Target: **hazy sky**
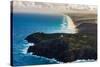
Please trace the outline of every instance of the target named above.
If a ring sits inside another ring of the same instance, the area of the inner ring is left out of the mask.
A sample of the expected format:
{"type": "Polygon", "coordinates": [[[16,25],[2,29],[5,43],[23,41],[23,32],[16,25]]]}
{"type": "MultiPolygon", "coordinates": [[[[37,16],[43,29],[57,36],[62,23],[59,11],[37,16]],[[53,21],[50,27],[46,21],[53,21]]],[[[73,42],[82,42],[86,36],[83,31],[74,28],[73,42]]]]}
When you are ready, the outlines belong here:
{"type": "Polygon", "coordinates": [[[98,0],[63,0],[69,3],[72,3],[83,4],[96,5],[97,1],[98,0]]]}
{"type": "MultiPolygon", "coordinates": [[[[37,1],[42,2],[40,1],[47,2],[55,2],[62,3],[60,2],[64,3],[68,3],[79,4],[85,4],[92,5],[96,5],[98,2],[98,0],[28,0],[30,1],[37,1]]],[[[24,1],[28,1],[26,0],[24,0],[24,1]]],[[[21,0],[19,0],[21,1],[23,1],[21,0]]]]}

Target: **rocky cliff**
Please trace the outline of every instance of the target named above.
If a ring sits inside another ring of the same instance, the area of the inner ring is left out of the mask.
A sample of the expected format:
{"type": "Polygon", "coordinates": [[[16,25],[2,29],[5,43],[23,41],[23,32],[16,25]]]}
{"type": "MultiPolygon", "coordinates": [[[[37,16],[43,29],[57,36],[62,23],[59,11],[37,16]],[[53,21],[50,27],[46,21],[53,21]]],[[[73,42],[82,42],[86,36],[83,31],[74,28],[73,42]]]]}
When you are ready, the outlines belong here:
{"type": "Polygon", "coordinates": [[[82,34],[76,33],[78,34],[73,34],[57,33],[48,34],[44,33],[34,33],[30,35],[25,38],[29,43],[33,43],[35,44],[34,46],[30,46],[27,51],[28,53],[31,52],[33,53],[31,54],[33,54],[49,58],[54,58],[59,61],[64,62],[70,62],[80,59],[84,59],[89,60],[87,59],[92,59],[96,60],[97,58],[97,46],[96,35],[94,34],[90,34],[86,33],[82,34]]]}

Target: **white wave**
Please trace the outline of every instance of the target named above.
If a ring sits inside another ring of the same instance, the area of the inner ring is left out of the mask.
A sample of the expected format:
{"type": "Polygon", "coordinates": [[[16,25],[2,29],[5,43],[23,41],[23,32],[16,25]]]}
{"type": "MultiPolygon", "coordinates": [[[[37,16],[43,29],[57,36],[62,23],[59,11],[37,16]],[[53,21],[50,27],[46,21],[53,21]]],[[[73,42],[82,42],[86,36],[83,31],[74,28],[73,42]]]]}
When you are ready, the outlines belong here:
{"type": "Polygon", "coordinates": [[[37,58],[48,60],[50,62],[62,63],[64,62],[57,61],[57,60],[53,58],[51,59],[41,56],[35,55],[31,55],[37,58]]]}
{"type": "Polygon", "coordinates": [[[92,62],[97,61],[93,59],[89,59],[87,60],[83,59],[81,60],[77,60],[72,63],[76,63],[85,62],[92,62]]]}
{"type": "Polygon", "coordinates": [[[28,50],[29,46],[34,46],[36,44],[32,43],[28,43],[24,45],[26,45],[26,46],[22,51],[23,54],[25,55],[34,57],[39,59],[42,60],[44,59],[47,60],[52,63],[53,62],[59,63],[63,63],[64,62],[60,62],[54,59],[55,58],[50,59],[45,57],[36,55],[32,55],[32,53],[27,53],[27,48],[28,50]]]}
{"type": "MultiPolygon", "coordinates": [[[[36,44],[32,43],[23,44],[26,46],[24,47],[26,48],[22,49],[22,53],[25,54],[27,54],[27,49],[28,51],[29,46],[34,46],[36,44]]],[[[30,52],[29,54],[31,54],[30,52]]]]}
{"type": "Polygon", "coordinates": [[[63,23],[61,24],[61,28],[60,32],[65,33],[77,33],[76,25],[74,23],[70,16],[66,15],[67,16],[64,15],[63,23]]]}
{"type": "Polygon", "coordinates": [[[36,45],[33,43],[28,43],[27,45],[32,46],[36,45]]]}

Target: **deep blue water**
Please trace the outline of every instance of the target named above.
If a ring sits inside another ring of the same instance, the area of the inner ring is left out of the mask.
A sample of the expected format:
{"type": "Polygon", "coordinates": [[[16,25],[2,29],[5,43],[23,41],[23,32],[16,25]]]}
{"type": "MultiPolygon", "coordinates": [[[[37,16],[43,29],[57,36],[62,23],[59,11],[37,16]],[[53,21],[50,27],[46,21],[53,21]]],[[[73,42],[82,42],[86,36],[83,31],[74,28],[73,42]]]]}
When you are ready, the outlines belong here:
{"type": "Polygon", "coordinates": [[[17,13],[13,13],[12,15],[13,19],[12,17],[13,29],[12,35],[13,37],[12,49],[13,51],[12,53],[13,57],[12,55],[13,60],[12,58],[13,62],[12,60],[14,66],[18,66],[29,65],[35,65],[44,64],[48,64],[59,63],[59,62],[53,59],[49,59],[47,58],[34,55],[28,54],[27,52],[27,48],[30,46],[28,42],[23,39],[30,34],[37,32],[41,32],[52,33],[58,32],[61,28],[62,23],[63,24],[62,20],[63,22],[63,17],[61,16],[45,15],[43,14],[33,14],[17,13]]]}

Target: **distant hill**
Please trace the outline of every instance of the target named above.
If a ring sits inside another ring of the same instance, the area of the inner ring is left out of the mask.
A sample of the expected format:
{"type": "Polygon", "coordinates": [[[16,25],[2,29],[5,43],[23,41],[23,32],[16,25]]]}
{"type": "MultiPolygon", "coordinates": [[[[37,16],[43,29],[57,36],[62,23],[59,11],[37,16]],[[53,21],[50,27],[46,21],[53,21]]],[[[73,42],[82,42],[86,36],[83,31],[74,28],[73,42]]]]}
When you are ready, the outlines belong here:
{"type": "Polygon", "coordinates": [[[90,23],[86,22],[88,23],[83,23],[78,26],[77,28],[78,28],[80,33],[86,33],[97,34],[97,24],[95,23],[90,23]]]}

